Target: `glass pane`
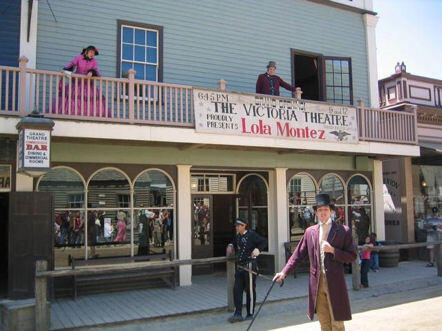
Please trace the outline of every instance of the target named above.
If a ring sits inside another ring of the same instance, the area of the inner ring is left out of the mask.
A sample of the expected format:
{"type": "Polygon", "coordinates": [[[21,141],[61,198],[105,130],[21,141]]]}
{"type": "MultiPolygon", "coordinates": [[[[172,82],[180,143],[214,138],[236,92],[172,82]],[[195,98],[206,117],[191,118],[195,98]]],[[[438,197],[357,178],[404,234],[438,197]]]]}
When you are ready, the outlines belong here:
{"type": "Polygon", "coordinates": [[[145,50],[146,50],[144,46],[135,46],[135,61],[145,62],[145,50]]]}
{"type": "Polygon", "coordinates": [[[334,99],[334,91],[333,87],[326,87],[327,99],[327,100],[331,100],[334,99]]]}
{"type": "Polygon", "coordinates": [[[70,265],[70,257],[81,259],[85,257],[84,234],[85,222],[84,215],[84,211],[71,211],[67,210],[65,211],[55,211],[54,230],[54,253],[55,267],[64,267],[70,265]]]}
{"type": "Polygon", "coordinates": [[[150,46],[156,47],[157,45],[157,32],[153,31],[147,31],[147,45],[150,46]]]}
{"type": "Polygon", "coordinates": [[[350,88],[342,88],[342,92],[343,98],[349,100],[350,98],[350,88]]]}
{"type": "Polygon", "coordinates": [[[343,74],[341,75],[342,79],[342,86],[348,86],[350,85],[349,78],[349,74],[343,74]]]}
{"type": "Polygon", "coordinates": [[[250,226],[251,229],[256,232],[263,237],[268,238],[268,217],[267,212],[268,214],[267,208],[252,208],[251,210],[251,214],[249,218],[249,222],[250,226]]]}
{"type": "Polygon", "coordinates": [[[126,60],[133,60],[133,45],[123,44],[123,59],[126,60]]]}
{"type": "Polygon", "coordinates": [[[157,81],[157,79],[156,66],[152,65],[146,65],[146,79],[152,81],[157,81]]]}
{"type": "Polygon", "coordinates": [[[348,185],[348,204],[370,204],[371,200],[370,199],[370,189],[368,183],[364,177],[360,176],[353,176],[348,185]]]}
{"type": "Polygon", "coordinates": [[[333,85],[337,86],[341,86],[342,84],[341,75],[339,74],[334,74],[333,85]]]}
{"type": "Polygon", "coordinates": [[[290,182],[289,189],[289,205],[312,205],[315,203],[316,187],[314,182],[311,177],[305,174],[296,175],[290,182]]]}
{"type": "Polygon", "coordinates": [[[333,77],[333,73],[327,73],[326,76],[326,85],[330,86],[334,85],[333,82],[334,82],[333,77]]]}
{"type": "Polygon", "coordinates": [[[146,61],[152,63],[157,63],[157,49],[155,48],[147,48],[147,50],[146,61]]]}
{"type": "Polygon", "coordinates": [[[348,206],[349,211],[349,215],[351,223],[356,229],[356,233],[358,237],[358,244],[360,245],[364,244],[365,238],[370,234],[371,230],[371,210],[370,206],[348,206]]]}
{"type": "Polygon", "coordinates": [[[245,178],[241,183],[239,191],[240,196],[239,201],[239,206],[253,206],[251,207],[258,206],[267,206],[267,189],[265,184],[261,178],[255,175],[250,175],[245,178]]]}
{"type": "Polygon", "coordinates": [[[168,253],[173,250],[174,246],[173,239],[173,216],[174,214],[173,209],[140,209],[135,211],[134,236],[134,254],[138,256],[153,254],[163,253],[163,249],[168,253]]]}
{"type": "Polygon", "coordinates": [[[346,222],[345,215],[345,211],[343,206],[335,206],[332,216],[333,220],[343,225],[347,225],[346,222]]]}
{"type": "Polygon", "coordinates": [[[336,73],[341,73],[341,61],[339,60],[333,60],[333,71],[336,73]]]}
{"type": "Polygon", "coordinates": [[[135,29],[135,42],[136,44],[145,45],[146,41],[146,32],[145,30],[135,29]]]}
{"type": "Polygon", "coordinates": [[[135,79],[139,79],[143,80],[145,79],[144,66],[145,65],[141,64],[135,63],[134,66],[134,70],[136,71],[135,75],[135,79]]]}
{"type": "Polygon", "coordinates": [[[345,203],[344,196],[344,188],[343,184],[340,179],[336,175],[330,174],[331,175],[326,175],[322,180],[320,184],[320,193],[325,193],[329,194],[331,201],[335,204],[343,204],[345,203]]]}
{"type": "Polygon", "coordinates": [[[350,105],[351,104],[349,99],[344,99],[343,102],[344,105],[350,105]]]}
{"type": "Polygon", "coordinates": [[[172,184],[168,177],[162,172],[155,170],[151,170],[145,172],[138,177],[134,185],[134,207],[173,207],[174,203],[174,193],[172,184]]]}
{"type": "Polygon", "coordinates": [[[193,240],[195,246],[201,246],[210,245],[211,235],[211,212],[210,199],[207,197],[193,197],[193,240]]]}
{"type": "Polygon", "coordinates": [[[90,259],[98,257],[107,257],[130,256],[131,228],[131,214],[129,210],[114,209],[116,210],[92,210],[88,211],[88,220],[87,224],[88,234],[88,242],[89,250],[88,255],[90,259]]]}
{"type": "Polygon", "coordinates": [[[296,241],[300,240],[306,229],[311,225],[315,225],[315,217],[314,212],[312,206],[300,206],[290,205],[289,210],[290,234],[290,241],[296,241]]]}
{"type": "Polygon", "coordinates": [[[121,75],[123,78],[127,78],[128,76],[128,71],[133,68],[133,63],[129,62],[122,62],[122,71],[121,75]]]}
{"type": "Polygon", "coordinates": [[[335,95],[335,99],[341,99],[342,101],[343,96],[342,89],[341,87],[335,87],[334,90],[335,95]]]}
{"type": "Polygon", "coordinates": [[[122,37],[123,42],[128,43],[133,43],[133,28],[125,27],[123,27],[123,39],[122,37]]]}
{"type": "Polygon", "coordinates": [[[342,62],[341,60],[341,65],[342,73],[349,73],[349,61],[345,60],[343,60],[342,62]]]}
{"type": "Polygon", "coordinates": [[[326,60],[325,62],[326,68],[326,72],[328,73],[332,73],[333,71],[333,61],[331,60],[326,60]]]}
{"type": "Polygon", "coordinates": [[[84,184],[78,174],[71,170],[66,168],[57,168],[51,170],[43,176],[37,189],[42,192],[50,192],[54,194],[55,204],[55,208],[84,208],[84,184]]]}
{"type": "Polygon", "coordinates": [[[100,171],[93,176],[89,183],[88,192],[88,206],[91,208],[119,208],[120,195],[126,195],[130,194],[130,186],[125,176],[119,171],[111,169],[106,169],[100,171]]]}

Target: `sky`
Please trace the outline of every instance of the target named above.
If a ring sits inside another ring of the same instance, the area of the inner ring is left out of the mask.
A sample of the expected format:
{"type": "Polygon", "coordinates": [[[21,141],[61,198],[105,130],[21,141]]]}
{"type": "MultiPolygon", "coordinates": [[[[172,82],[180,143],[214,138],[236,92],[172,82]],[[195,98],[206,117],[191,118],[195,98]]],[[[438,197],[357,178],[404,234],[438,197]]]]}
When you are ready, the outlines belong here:
{"type": "Polygon", "coordinates": [[[442,80],[442,0],[373,0],[374,11],[378,13],[379,20],[376,27],[377,56],[378,66],[378,78],[381,79],[394,74],[395,63],[404,61],[408,73],[442,80]]]}

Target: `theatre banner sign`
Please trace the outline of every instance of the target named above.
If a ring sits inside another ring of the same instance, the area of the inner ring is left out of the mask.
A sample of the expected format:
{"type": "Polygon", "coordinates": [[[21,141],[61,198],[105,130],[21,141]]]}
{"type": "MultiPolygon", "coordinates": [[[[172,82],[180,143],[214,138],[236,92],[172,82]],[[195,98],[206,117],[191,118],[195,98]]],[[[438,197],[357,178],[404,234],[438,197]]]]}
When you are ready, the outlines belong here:
{"type": "Polygon", "coordinates": [[[301,140],[347,143],[358,143],[357,113],[355,107],[322,103],[299,101],[295,99],[275,97],[266,95],[244,94],[215,90],[201,89],[193,89],[196,132],[278,138],[301,140]]]}

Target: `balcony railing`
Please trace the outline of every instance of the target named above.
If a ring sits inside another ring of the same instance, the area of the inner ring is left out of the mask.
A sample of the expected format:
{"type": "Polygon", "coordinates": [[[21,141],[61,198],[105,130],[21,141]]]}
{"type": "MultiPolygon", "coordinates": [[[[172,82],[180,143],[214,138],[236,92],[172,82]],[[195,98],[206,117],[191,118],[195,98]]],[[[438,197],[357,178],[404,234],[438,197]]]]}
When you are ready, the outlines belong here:
{"type": "MultiPolygon", "coordinates": [[[[59,118],[81,120],[163,125],[168,126],[195,127],[192,91],[191,86],[136,80],[134,71],[130,70],[127,78],[117,78],[99,77],[89,78],[85,76],[60,72],[32,69],[26,67],[27,59],[21,57],[19,68],[0,66],[0,115],[7,115],[24,116],[35,110],[51,118],[59,118]]],[[[408,112],[387,111],[378,109],[365,108],[363,101],[357,109],[358,117],[359,139],[365,141],[387,142],[394,143],[417,144],[416,123],[417,118],[415,109],[408,112]]]]}

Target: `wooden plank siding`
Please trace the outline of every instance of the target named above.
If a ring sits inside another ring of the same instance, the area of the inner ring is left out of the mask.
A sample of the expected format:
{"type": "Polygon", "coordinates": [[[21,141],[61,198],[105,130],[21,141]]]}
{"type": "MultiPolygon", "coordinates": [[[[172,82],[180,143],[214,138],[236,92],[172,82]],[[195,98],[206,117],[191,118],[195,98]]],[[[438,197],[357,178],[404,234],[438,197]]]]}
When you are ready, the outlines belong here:
{"type": "MultiPolygon", "coordinates": [[[[360,98],[368,99],[369,92],[366,44],[362,15],[304,0],[279,0],[264,2],[250,0],[244,1],[227,0],[223,1],[209,0],[198,2],[187,0],[180,1],[166,0],[127,0],[67,1],[53,0],[51,4],[57,18],[56,23],[46,3],[39,2],[37,65],[38,69],[58,70],[89,44],[96,45],[100,50],[98,61],[103,75],[113,77],[117,76],[118,30],[117,20],[162,26],[164,30],[163,51],[163,82],[216,88],[219,79],[225,79],[229,90],[254,92],[257,75],[265,71],[266,61],[275,60],[278,65],[277,73],[288,82],[292,80],[290,50],[295,49],[331,56],[351,57],[352,61],[354,101],[360,98]]],[[[281,96],[291,96],[284,89],[281,96]]]]}

